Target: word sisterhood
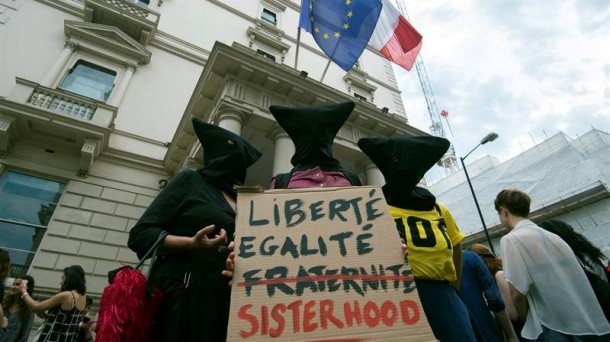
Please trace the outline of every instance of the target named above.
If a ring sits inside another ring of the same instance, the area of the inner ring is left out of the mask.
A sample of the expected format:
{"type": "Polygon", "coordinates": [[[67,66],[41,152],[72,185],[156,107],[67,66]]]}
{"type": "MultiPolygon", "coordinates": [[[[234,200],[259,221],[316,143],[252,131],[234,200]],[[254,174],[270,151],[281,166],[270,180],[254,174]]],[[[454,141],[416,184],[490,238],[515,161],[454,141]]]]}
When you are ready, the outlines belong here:
{"type": "Polygon", "coordinates": [[[398,302],[387,300],[379,304],[372,301],[363,302],[355,301],[346,301],[341,304],[329,299],[318,301],[314,300],[307,301],[297,300],[287,304],[281,303],[271,306],[262,305],[259,310],[254,310],[251,304],[241,306],[237,315],[239,319],[248,322],[248,328],[239,331],[240,337],[244,339],[257,335],[275,337],[280,337],[285,333],[293,334],[300,333],[311,333],[320,330],[326,330],[332,327],[340,330],[356,326],[365,326],[369,328],[375,328],[379,326],[391,327],[395,325],[414,325],[420,320],[420,309],[416,302],[409,300],[402,300],[398,302]]]}

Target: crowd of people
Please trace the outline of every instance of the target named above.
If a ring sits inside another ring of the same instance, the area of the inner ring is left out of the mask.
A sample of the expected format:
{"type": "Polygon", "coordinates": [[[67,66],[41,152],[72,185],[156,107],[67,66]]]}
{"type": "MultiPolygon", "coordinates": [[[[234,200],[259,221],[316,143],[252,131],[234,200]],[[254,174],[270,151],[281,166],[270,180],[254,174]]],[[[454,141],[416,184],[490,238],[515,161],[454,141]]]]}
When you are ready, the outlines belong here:
{"type": "MultiPolygon", "coordinates": [[[[509,188],[500,192],[493,203],[500,221],[509,231],[501,240],[502,259],[484,245],[474,244],[462,250],[463,235],[451,213],[431,192],[419,185],[424,175],[447,151],[450,143],[444,138],[398,136],[385,138],[361,138],[357,144],[383,174],[385,181],[382,190],[392,217],[403,242],[403,249],[412,270],[422,307],[434,336],[442,341],[610,341],[610,323],[585,273],[586,269],[608,282],[602,261],[606,257],[584,237],[564,222],[552,220],[536,224],[529,220],[531,200],[525,192],[509,188]],[[424,238],[413,224],[414,220],[430,227],[424,238]]],[[[150,282],[160,289],[164,297],[150,337],[150,341],[226,341],[231,295],[230,281],[235,264],[234,241],[237,193],[235,187],[244,184],[247,170],[261,157],[261,152],[240,136],[214,125],[193,118],[193,128],[204,150],[204,166],[197,170],[184,170],[175,175],[149,206],[129,233],[128,245],[141,259],[161,236],[161,241],[150,282]]],[[[293,168],[289,173],[276,175],[270,182],[270,188],[303,188],[325,186],[360,186],[362,181],[344,168],[332,153],[333,139],[353,110],[355,104],[348,102],[325,106],[294,108],[272,106],[269,110],[294,143],[295,152],[291,160],[293,168]]],[[[26,274],[16,277],[12,287],[2,303],[0,341],[26,341],[35,314],[44,318],[36,341],[84,341],[93,339],[92,328],[84,317],[91,300],[86,297],[85,274],[81,266],[69,266],[62,271],[59,293],[39,303],[33,297],[34,279],[26,274]]],[[[6,279],[10,266],[7,253],[0,249],[0,278],[6,279]]]]}
{"type": "MultiPolygon", "coordinates": [[[[403,240],[425,314],[435,337],[441,341],[503,341],[532,340],[551,341],[559,336],[565,340],[600,341],[610,339],[610,325],[603,315],[600,304],[591,300],[592,291],[572,293],[553,300],[553,305],[570,307],[576,304],[570,298],[584,300],[576,306],[585,309],[563,316],[565,310],[553,309],[554,319],[563,323],[557,326],[554,320],[539,316],[541,304],[530,300],[538,299],[539,285],[535,283],[538,279],[525,280],[522,273],[532,272],[542,264],[516,264],[518,249],[504,246],[524,229],[513,229],[518,219],[505,219],[515,209],[499,195],[496,205],[501,222],[511,231],[506,239],[502,239],[503,255],[511,255],[506,263],[482,245],[471,246],[472,251],[462,251],[461,244],[464,237],[447,207],[437,202],[433,194],[418,185],[427,170],[439,160],[449,147],[448,140],[434,137],[361,138],[358,145],[383,174],[386,182],[382,188],[390,213],[403,240]],[[421,237],[414,235],[408,224],[414,218],[429,223],[435,235],[423,243],[421,237]]],[[[205,124],[193,119],[193,125],[204,150],[204,167],[197,171],[184,171],[176,176],[154,201],[130,233],[129,246],[140,255],[144,254],[163,230],[170,233],[161,246],[162,257],[158,264],[164,271],[155,276],[156,283],[171,294],[157,322],[154,338],[161,341],[179,340],[194,341],[205,335],[206,340],[223,341],[226,337],[230,292],[221,286],[227,281],[219,277],[219,269],[228,280],[232,277],[234,264],[235,194],[233,186],[243,184],[247,168],[261,155],[240,137],[218,128],[214,134],[205,133],[205,124]],[[199,316],[188,315],[189,310],[177,311],[174,307],[186,305],[185,300],[196,307],[199,316]],[[238,161],[231,163],[212,162],[210,158],[238,161]],[[206,313],[212,304],[216,317],[210,318],[206,313]],[[204,296],[192,296],[193,287],[204,296]],[[195,257],[206,266],[194,263],[195,257]],[[206,211],[206,216],[192,214],[206,211]]],[[[360,179],[346,171],[332,154],[332,144],[334,137],[353,109],[353,104],[341,103],[327,106],[295,108],[272,106],[270,112],[295,143],[295,152],[291,160],[293,168],[289,173],[278,175],[271,180],[270,188],[301,188],[325,186],[356,186],[362,184],[360,179]]],[[[589,286],[581,267],[569,273],[575,289],[589,286]]],[[[562,256],[570,259],[573,266],[578,263],[575,253],[564,249],[562,256]]],[[[550,267],[546,272],[556,272],[560,278],[569,275],[550,267]]],[[[557,265],[564,265],[565,261],[554,259],[557,265]]],[[[601,255],[591,255],[592,260],[598,260],[601,255]]],[[[563,287],[559,280],[554,286],[563,287]]]]}
{"type": "Polygon", "coordinates": [[[75,265],[64,268],[60,280],[60,292],[40,302],[33,298],[35,286],[34,278],[29,275],[18,275],[14,277],[11,288],[5,293],[5,282],[10,273],[10,254],[6,251],[0,248],[0,293],[3,299],[0,311],[2,322],[0,329],[0,342],[53,342],[57,341],[66,342],[79,342],[92,341],[93,337],[90,320],[86,315],[88,307],[93,301],[86,296],[86,286],[85,273],[81,266],[75,265]],[[30,340],[35,314],[41,318],[42,322],[30,340]]]}

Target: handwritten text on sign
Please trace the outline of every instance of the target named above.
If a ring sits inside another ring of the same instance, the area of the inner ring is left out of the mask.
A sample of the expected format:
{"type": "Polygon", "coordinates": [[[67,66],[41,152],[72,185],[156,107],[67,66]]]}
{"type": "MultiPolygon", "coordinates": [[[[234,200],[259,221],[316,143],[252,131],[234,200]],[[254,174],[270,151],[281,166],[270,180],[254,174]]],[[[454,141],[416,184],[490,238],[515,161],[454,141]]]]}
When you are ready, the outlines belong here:
{"type": "Polygon", "coordinates": [[[331,336],[368,336],[373,339],[377,332],[404,334],[404,327],[417,325],[423,318],[409,266],[405,264],[399,238],[379,187],[352,187],[322,190],[278,190],[255,194],[247,193],[239,195],[236,240],[236,264],[232,298],[229,338],[239,340],[297,336],[301,338],[312,339],[331,336]]]}

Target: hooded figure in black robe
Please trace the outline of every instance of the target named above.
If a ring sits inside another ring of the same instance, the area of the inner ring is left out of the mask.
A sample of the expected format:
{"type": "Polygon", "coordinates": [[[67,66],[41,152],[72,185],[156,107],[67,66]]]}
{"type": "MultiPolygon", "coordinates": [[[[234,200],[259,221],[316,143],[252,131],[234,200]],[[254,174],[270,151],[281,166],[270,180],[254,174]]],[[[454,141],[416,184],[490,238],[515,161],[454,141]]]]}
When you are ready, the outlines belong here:
{"type": "Polygon", "coordinates": [[[281,188],[308,187],[317,185],[330,186],[336,185],[328,178],[345,179],[344,185],[362,185],[358,176],[345,170],[337,159],[333,157],[332,148],[334,139],[340,129],[352,112],[355,106],[353,102],[340,103],[322,106],[297,107],[293,108],[278,106],[271,106],[269,110],[279,124],[290,137],[295,146],[295,152],[291,159],[293,169],[288,173],[276,175],[272,183],[272,188],[281,188]],[[296,179],[297,186],[289,185],[290,181],[296,179]]]}
{"type": "Polygon", "coordinates": [[[225,341],[228,326],[230,291],[225,278],[221,275],[228,253],[224,236],[232,239],[235,228],[235,212],[231,204],[235,202],[236,196],[235,185],[243,185],[247,168],[260,159],[261,153],[241,137],[217,126],[209,124],[195,118],[192,122],[195,132],[201,143],[204,151],[204,167],[198,170],[184,170],[175,175],[153,201],[130,232],[128,245],[141,258],[164,231],[169,234],[164,240],[151,278],[153,282],[164,294],[162,308],[154,329],[154,341],[225,341]],[[201,230],[214,224],[214,230],[201,230]]]}
{"type": "Polygon", "coordinates": [[[443,138],[428,136],[415,137],[399,136],[386,138],[363,138],[359,140],[358,145],[384,175],[386,182],[382,189],[392,217],[396,223],[399,233],[406,243],[409,260],[424,311],[436,338],[442,341],[475,341],[475,331],[472,327],[467,309],[457,294],[460,284],[462,251],[461,242],[464,238],[448,208],[437,202],[435,197],[430,191],[417,185],[430,168],[441,159],[450,146],[449,141],[443,138]]]}
{"type": "Polygon", "coordinates": [[[428,136],[415,137],[409,136],[400,136],[384,138],[363,138],[359,140],[358,144],[361,149],[379,169],[384,176],[386,183],[382,188],[386,201],[390,205],[402,208],[418,210],[432,210],[436,201],[435,196],[427,189],[417,186],[429,169],[440,160],[449,147],[449,141],[443,138],[428,136]]]}

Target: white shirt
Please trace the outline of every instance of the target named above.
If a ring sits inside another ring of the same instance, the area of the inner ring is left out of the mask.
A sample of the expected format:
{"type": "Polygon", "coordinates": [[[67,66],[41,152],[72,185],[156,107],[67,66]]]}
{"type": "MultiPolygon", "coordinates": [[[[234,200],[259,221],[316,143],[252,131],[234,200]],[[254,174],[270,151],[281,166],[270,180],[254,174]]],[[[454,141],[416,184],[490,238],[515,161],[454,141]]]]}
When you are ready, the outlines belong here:
{"type": "Polygon", "coordinates": [[[514,229],[501,239],[501,245],[505,278],[521,293],[526,295],[529,306],[522,336],[528,339],[536,339],[542,332],[542,324],[549,329],[570,335],[602,335],[610,333],[610,325],[606,319],[599,303],[577,258],[569,246],[558,236],[542,229],[529,220],[519,221],[514,229]]]}

